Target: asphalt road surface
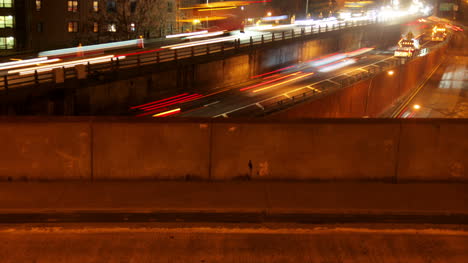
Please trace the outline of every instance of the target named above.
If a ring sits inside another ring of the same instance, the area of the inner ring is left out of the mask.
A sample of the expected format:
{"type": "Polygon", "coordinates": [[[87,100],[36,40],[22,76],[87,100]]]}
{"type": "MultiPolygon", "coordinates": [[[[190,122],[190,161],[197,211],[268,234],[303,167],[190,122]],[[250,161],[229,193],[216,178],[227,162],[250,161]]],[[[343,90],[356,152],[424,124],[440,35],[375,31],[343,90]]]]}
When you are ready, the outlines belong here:
{"type": "Polygon", "coordinates": [[[468,55],[456,50],[449,54],[445,60],[421,89],[414,98],[409,101],[407,106],[401,114],[401,118],[468,118],[468,55]]]}
{"type": "Polygon", "coordinates": [[[0,231],[0,257],[2,263],[33,262],[77,263],[88,262],[282,262],[322,262],[330,263],[355,262],[364,263],[377,262],[386,263],[405,262],[420,263],[427,262],[436,263],[440,262],[465,263],[468,256],[468,232],[462,228],[442,228],[430,225],[423,227],[416,225],[408,225],[402,228],[391,226],[376,227],[375,225],[363,226],[342,226],[338,225],[314,227],[297,225],[219,225],[215,226],[153,225],[71,225],[50,224],[44,225],[1,226],[0,231]]]}

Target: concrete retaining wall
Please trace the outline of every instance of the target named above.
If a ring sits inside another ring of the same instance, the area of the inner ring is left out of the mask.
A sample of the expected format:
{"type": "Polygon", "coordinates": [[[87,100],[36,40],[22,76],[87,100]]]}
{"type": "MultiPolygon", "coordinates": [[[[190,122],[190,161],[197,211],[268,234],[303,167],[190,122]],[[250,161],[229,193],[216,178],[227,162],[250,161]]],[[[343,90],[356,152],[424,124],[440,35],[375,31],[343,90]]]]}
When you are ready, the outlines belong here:
{"type": "Polygon", "coordinates": [[[31,119],[10,120],[6,119],[0,120],[0,180],[45,180],[182,179],[226,180],[237,179],[267,180],[271,179],[306,180],[374,180],[398,182],[411,181],[468,181],[468,143],[465,138],[468,133],[468,120],[375,120],[371,119],[347,120],[310,120],[274,122],[258,121],[193,120],[189,121],[140,121],[124,119],[54,119],[42,121],[31,119]],[[249,160],[252,164],[252,170],[249,169],[249,160]]]}
{"type": "Polygon", "coordinates": [[[318,99],[303,103],[275,114],[271,117],[280,119],[309,118],[326,118],[355,117],[359,118],[364,116],[377,117],[400,98],[419,86],[437,66],[441,62],[445,52],[445,48],[441,48],[430,53],[426,56],[415,59],[406,64],[393,68],[394,74],[390,76],[387,72],[383,72],[377,75],[372,79],[364,80],[350,86],[318,99]],[[413,73],[418,71],[418,75],[413,73]]]}

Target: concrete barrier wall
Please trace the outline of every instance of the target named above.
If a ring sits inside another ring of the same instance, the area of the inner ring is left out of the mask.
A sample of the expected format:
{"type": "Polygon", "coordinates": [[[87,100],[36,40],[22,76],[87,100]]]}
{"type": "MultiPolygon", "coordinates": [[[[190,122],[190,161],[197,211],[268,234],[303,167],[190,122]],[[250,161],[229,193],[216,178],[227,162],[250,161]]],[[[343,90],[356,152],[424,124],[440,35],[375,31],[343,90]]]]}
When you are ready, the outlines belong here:
{"type": "Polygon", "coordinates": [[[352,180],[382,180],[392,178],[395,172],[392,168],[395,164],[395,152],[399,130],[398,126],[383,122],[377,124],[349,122],[326,122],[264,123],[260,122],[244,123],[213,123],[212,156],[212,179],[230,179],[235,177],[249,174],[249,161],[253,164],[252,179],[286,179],[290,178],[301,179],[333,180],[337,179],[352,180]]]}
{"type": "Polygon", "coordinates": [[[392,120],[354,119],[279,121],[281,122],[252,121],[199,120],[181,121],[139,121],[127,119],[72,119],[54,119],[42,121],[32,119],[22,119],[15,121],[0,118],[0,180],[92,180],[191,179],[214,180],[249,179],[256,180],[374,180],[398,182],[413,181],[468,181],[468,143],[466,139],[468,120],[392,120]],[[252,170],[249,169],[249,160],[252,164],[252,170]]]}
{"type": "Polygon", "coordinates": [[[90,166],[91,160],[91,147],[90,140],[91,136],[90,123],[86,121],[28,121],[16,121],[0,121],[0,180],[55,180],[62,179],[69,180],[78,179],[89,180],[91,172],[90,166]]]}
{"type": "Polygon", "coordinates": [[[403,123],[401,127],[398,173],[400,180],[426,180],[426,179],[443,181],[448,180],[458,180],[467,181],[468,177],[468,126],[466,120],[458,121],[436,120],[432,121],[427,121],[403,123]]]}
{"type": "Polygon", "coordinates": [[[208,179],[209,169],[209,146],[210,128],[208,124],[202,123],[141,123],[137,124],[129,122],[98,122],[93,125],[93,179],[174,179],[195,178],[208,179]]]}

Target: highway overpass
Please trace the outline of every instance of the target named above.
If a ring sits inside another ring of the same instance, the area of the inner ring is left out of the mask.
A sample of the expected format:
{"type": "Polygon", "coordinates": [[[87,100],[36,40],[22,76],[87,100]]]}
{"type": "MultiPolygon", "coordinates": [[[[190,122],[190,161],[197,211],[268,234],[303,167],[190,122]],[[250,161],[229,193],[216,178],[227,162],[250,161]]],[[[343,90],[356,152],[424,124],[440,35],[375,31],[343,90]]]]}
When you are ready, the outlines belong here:
{"type": "Polygon", "coordinates": [[[139,50],[126,55],[124,60],[117,57],[108,63],[91,64],[45,72],[40,72],[24,75],[4,76],[2,84],[2,112],[14,114],[25,114],[33,109],[36,113],[49,114],[83,115],[94,114],[128,114],[129,107],[183,92],[205,92],[214,91],[248,82],[254,76],[292,64],[313,59],[320,55],[338,51],[351,51],[362,47],[374,45],[382,47],[395,44],[406,29],[405,23],[414,19],[413,16],[390,21],[380,20],[367,20],[332,24],[334,25],[294,27],[285,31],[277,30],[246,38],[200,46],[161,50],[139,50]]]}

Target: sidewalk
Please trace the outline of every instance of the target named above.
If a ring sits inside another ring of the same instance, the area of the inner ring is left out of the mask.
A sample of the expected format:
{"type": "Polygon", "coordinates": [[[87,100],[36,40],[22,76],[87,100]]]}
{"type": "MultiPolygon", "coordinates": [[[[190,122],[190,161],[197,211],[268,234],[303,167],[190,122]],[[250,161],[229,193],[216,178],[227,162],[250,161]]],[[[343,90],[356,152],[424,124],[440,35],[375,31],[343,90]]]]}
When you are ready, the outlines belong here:
{"type": "Polygon", "coordinates": [[[150,221],[232,222],[309,222],[313,223],[330,222],[381,222],[468,223],[468,184],[395,184],[373,183],[321,183],[299,182],[171,182],[141,182],[44,182],[0,183],[0,223],[40,222],[61,221],[67,222],[150,221]]]}

